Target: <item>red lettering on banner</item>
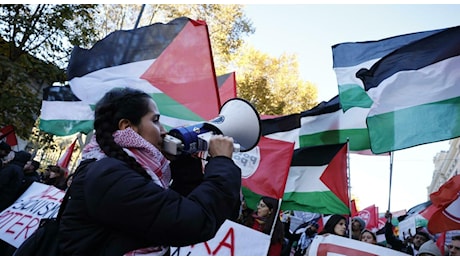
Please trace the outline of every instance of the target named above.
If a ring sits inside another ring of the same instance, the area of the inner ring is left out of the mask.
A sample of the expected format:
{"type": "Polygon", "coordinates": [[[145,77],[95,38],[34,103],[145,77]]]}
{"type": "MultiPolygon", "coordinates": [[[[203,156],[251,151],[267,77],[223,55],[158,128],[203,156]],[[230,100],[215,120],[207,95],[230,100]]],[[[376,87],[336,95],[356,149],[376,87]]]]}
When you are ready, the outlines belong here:
{"type": "Polygon", "coordinates": [[[234,229],[232,228],[230,228],[223,239],[222,240],[217,247],[213,252],[212,255],[216,255],[221,248],[222,247],[224,246],[229,248],[231,253],[231,256],[234,256],[235,248],[235,243],[234,229]],[[229,237],[230,239],[230,243],[227,243],[226,241],[229,237]]]}
{"type": "MultiPolygon", "coordinates": [[[[203,242],[202,244],[204,245],[206,250],[209,256],[211,253],[211,249],[207,242],[203,242]]],[[[192,248],[196,245],[191,245],[191,249],[194,249],[192,248]]]]}
{"type": "Polygon", "coordinates": [[[25,240],[27,238],[38,228],[40,221],[38,218],[33,218],[30,216],[32,218],[25,227],[16,234],[18,235],[14,238],[17,239],[22,233],[25,240]]]}
{"type": "Polygon", "coordinates": [[[0,224],[3,224],[0,226],[0,230],[2,228],[13,219],[14,219],[15,214],[13,212],[7,211],[5,212],[0,217],[0,224]]]}
{"type": "Polygon", "coordinates": [[[318,247],[317,252],[317,256],[328,256],[328,253],[330,253],[347,256],[376,256],[376,254],[372,252],[365,251],[349,247],[337,245],[335,244],[321,243],[318,247]]]}
{"type": "Polygon", "coordinates": [[[30,199],[47,199],[53,201],[58,201],[62,202],[62,196],[57,196],[57,195],[65,193],[61,190],[57,189],[52,186],[49,186],[46,190],[39,194],[35,196],[31,196],[30,199]]]}
{"type": "Polygon", "coordinates": [[[33,217],[29,215],[25,215],[17,213],[17,214],[19,217],[20,218],[8,228],[5,232],[8,233],[14,234],[15,232],[12,228],[15,226],[23,226],[24,224],[25,223],[21,221],[25,218],[29,218],[29,219],[33,217]]]}

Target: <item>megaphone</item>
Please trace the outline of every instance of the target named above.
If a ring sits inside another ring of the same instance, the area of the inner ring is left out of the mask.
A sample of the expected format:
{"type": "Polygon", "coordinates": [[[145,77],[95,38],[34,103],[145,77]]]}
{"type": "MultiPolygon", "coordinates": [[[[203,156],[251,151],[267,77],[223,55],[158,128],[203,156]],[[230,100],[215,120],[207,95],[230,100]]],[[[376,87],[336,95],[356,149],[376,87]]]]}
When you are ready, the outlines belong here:
{"type": "Polygon", "coordinates": [[[246,100],[239,98],[233,98],[224,103],[219,112],[219,116],[207,122],[202,122],[194,125],[175,128],[169,131],[163,141],[163,150],[168,153],[174,155],[178,155],[182,153],[187,153],[191,154],[202,151],[208,151],[208,142],[211,136],[216,134],[220,134],[234,138],[234,152],[243,152],[248,151],[255,147],[258,143],[261,135],[261,124],[259,115],[255,108],[246,100]]]}

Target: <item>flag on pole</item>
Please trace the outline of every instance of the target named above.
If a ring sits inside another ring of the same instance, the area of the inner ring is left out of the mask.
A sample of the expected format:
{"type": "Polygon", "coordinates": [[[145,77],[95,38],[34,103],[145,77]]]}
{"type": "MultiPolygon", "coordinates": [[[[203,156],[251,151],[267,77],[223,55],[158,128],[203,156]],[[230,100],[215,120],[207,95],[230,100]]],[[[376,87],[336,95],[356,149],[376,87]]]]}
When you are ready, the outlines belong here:
{"type": "MultiPolygon", "coordinates": [[[[457,116],[460,112],[460,77],[456,70],[460,65],[460,51],[458,47],[460,43],[460,26],[408,35],[416,40],[409,40],[388,52],[381,55],[379,59],[368,62],[367,66],[356,66],[351,76],[348,70],[348,86],[358,89],[353,82],[362,81],[362,96],[368,96],[370,110],[366,121],[367,123],[372,151],[377,154],[412,147],[418,145],[450,139],[460,136],[460,126],[456,123],[457,116]]],[[[391,39],[395,41],[406,38],[401,36],[391,39]]],[[[347,85],[343,80],[338,86],[347,85]]],[[[359,95],[348,95],[355,98],[359,95]]],[[[341,102],[345,101],[341,97],[341,102]]],[[[382,42],[390,41],[387,39],[382,42]]]]}
{"type": "Polygon", "coordinates": [[[451,178],[438,189],[439,190],[430,194],[430,199],[434,205],[438,208],[432,215],[428,221],[428,230],[433,234],[435,234],[451,230],[460,230],[460,175],[456,175],[451,178]]]}
{"type": "Polygon", "coordinates": [[[66,150],[62,156],[61,156],[56,165],[57,165],[65,169],[67,169],[71,160],[72,155],[76,145],[77,137],[66,150]]]}
{"type": "Polygon", "coordinates": [[[262,134],[275,139],[288,141],[297,143],[295,148],[344,143],[349,140],[350,153],[364,154],[368,155],[373,153],[370,150],[370,145],[368,132],[365,120],[367,115],[367,109],[356,107],[343,112],[341,108],[338,95],[327,102],[323,101],[315,107],[300,113],[262,120],[262,134]]]}
{"type": "Polygon", "coordinates": [[[0,140],[2,140],[6,142],[10,147],[16,146],[18,143],[17,138],[15,133],[14,128],[12,125],[8,125],[0,129],[0,140]]]}
{"type": "Polygon", "coordinates": [[[131,30],[115,31],[97,43],[89,50],[76,47],[72,52],[67,71],[68,78],[73,92],[82,100],[94,103],[102,97],[109,89],[128,86],[141,89],[148,93],[153,93],[155,99],[160,107],[160,111],[166,115],[180,118],[183,111],[191,111],[204,120],[209,120],[218,115],[219,109],[217,84],[207,26],[205,22],[193,20],[185,17],[181,17],[173,20],[166,24],[158,23],[131,30]]]}
{"type": "Polygon", "coordinates": [[[356,42],[350,42],[337,44],[332,46],[333,60],[333,67],[336,75],[341,106],[344,111],[354,107],[370,108],[373,102],[372,98],[368,94],[369,89],[366,89],[362,82],[355,74],[362,68],[369,68],[380,59],[397,49],[412,42],[419,40],[440,31],[441,30],[433,30],[402,35],[376,41],[356,42]]]}
{"type": "Polygon", "coordinates": [[[217,77],[217,81],[219,92],[220,104],[223,105],[227,100],[238,97],[237,96],[236,89],[236,79],[235,72],[231,72],[217,77]]]}
{"type": "Polygon", "coordinates": [[[296,210],[326,214],[350,214],[349,203],[347,167],[347,143],[343,144],[339,144],[299,148],[294,151],[281,207],[282,210],[296,210]]]}
{"type": "MultiPolygon", "coordinates": [[[[182,16],[166,24],[158,23],[136,29],[115,31],[97,43],[90,49],[83,49],[77,46],[72,51],[67,70],[67,75],[72,92],[81,103],[93,106],[108,91],[113,88],[130,87],[142,90],[151,95],[159,107],[163,123],[167,129],[179,126],[188,125],[201,121],[215,118],[220,110],[217,85],[207,25],[202,21],[196,21],[182,16]]],[[[87,118],[70,109],[66,109],[57,121],[63,119],[81,121],[78,117],[87,118]]],[[[56,130],[68,135],[81,131],[75,130],[62,129],[56,130]]],[[[54,116],[51,112],[45,119],[52,122],[54,116]]]]}
{"type": "Polygon", "coordinates": [[[376,207],[374,203],[373,205],[369,206],[358,212],[357,212],[356,216],[357,216],[364,220],[366,224],[366,229],[376,232],[379,228],[379,220],[378,207],[376,207]]]}
{"type": "Polygon", "coordinates": [[[245,152],[233,153],[233,159],[242,171],[242,191],[247,204],[249,208],[255,209],[257,204],[262,196],[267,196],[278,199],[283,197],[292,157],[294,144],[289,142],[271,139],[261,136],[260,140],[257,146],[249,151],[245,152]]]}

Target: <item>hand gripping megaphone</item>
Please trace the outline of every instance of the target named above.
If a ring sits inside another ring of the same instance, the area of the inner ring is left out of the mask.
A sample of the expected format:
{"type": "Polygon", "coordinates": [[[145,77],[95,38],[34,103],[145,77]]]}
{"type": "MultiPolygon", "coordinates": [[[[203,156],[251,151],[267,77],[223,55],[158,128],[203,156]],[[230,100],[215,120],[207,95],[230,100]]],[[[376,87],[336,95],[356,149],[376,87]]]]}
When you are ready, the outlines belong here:
{"type": "Polygon", "coordinates": [[[194,125],[175,128],[170,130],[163,140],[163,150],[168,153],[174,155],[178,155],[182,153],[187,153],[191,154],[202,151],[208,151],[208,142],[211,136],[216,134],[220,134],[234,138],[234,152],[243,152],[248,151],[255,147],[258,143],[261,135],[261,126],[259,114],[253,106],[246,100],[239,98],[233,98],[224,103],[219,112],[219,116],[209,121],[199,123],[194,125]]]}

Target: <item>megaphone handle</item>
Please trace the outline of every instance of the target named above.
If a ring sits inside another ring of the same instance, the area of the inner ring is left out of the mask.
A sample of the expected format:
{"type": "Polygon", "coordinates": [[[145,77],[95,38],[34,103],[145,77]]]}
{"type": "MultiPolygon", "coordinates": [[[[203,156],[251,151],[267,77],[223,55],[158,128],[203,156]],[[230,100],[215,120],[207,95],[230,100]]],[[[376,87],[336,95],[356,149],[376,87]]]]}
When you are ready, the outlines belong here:
{"type": "Polygon", "coordinates": [[[240,144],[236,143],[234,143],[233,145],[234,149],[233,147],[233,152],[240,152],[240,147],[241,149],[240,144]]]}

